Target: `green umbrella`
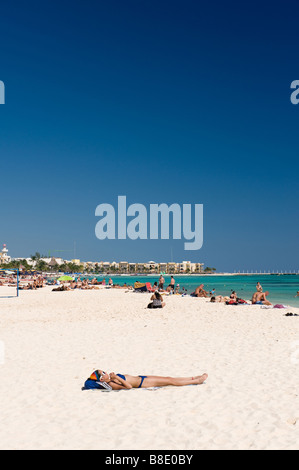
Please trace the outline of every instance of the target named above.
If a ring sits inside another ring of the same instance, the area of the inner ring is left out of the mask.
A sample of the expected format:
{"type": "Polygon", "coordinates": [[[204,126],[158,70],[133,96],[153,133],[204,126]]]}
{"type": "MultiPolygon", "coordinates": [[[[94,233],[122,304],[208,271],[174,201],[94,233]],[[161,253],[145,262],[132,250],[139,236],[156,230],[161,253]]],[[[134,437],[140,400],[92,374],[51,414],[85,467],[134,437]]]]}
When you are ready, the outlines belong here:
{"type": "Polygon", "coordinates": [[[57,280],[60,281],[72,281],[73,279],[72,277],[68,276],[62,276],[57,280]]]}

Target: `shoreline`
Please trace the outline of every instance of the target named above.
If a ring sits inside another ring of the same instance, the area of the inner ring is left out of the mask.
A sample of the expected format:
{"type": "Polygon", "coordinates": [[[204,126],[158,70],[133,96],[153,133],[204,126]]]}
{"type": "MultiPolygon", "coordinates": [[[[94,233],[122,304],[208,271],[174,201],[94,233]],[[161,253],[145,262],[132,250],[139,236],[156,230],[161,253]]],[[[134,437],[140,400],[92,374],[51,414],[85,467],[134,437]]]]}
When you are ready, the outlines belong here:
{"type": "MultiPolygon", "coordinates": [[[[298,292],[299,284],[296,276],[266,275],[252,275],[234,274],[215,274],[195,275],[185,274],[173,275],[175,280],[175,285],[179,287],[179,293],[190,295],[200,284],[204,284],[204,288],[209,294],[214,290],[216,295],[226,296],[230,296],[232,291],[237,292],[237,297],[251,302],[252,296],[256,289],[256,282],[261,281],[264,292],[268,291],[270,294],[268,300],[274,305],[279,304],[289,306],[293,308],[299,307],[299,296],[295,294],[298,292]]],[[[137,275],[133,274],[129,275],[125,274],[121,275],[106,275],[104,274],[96,275],[90,274],[74,274],[70,275],[69,279],[80,279],[89,284],[101,284],[102,280],[106,278],[106,287],[108,283],[110,276],[114,285],[121,285],[134,286],[135,282],[144,283],[148,282],[153,285],[154,280],[158,282],[159,274],[137,275]]],[[[36,279],[44,279],[44,284],[52,285],[62,274],[53,274],[49,275],[45,273],[36,279]]],[[[32,275],[28,276],[20,276],[19,285],[23,287],[34,283],[35,276],[32,275]]],[[[170,274],[165,276],[165,289],[169,284],[170,274]]],[[[4,286],[0,286],[0,298],[4,296],[4,286]]],[[[2,277],[0,273],[0,280],[7,283],[10,279],[2,277]]],[[[13,284],[16,286],[16,277],[13,284]]]]}

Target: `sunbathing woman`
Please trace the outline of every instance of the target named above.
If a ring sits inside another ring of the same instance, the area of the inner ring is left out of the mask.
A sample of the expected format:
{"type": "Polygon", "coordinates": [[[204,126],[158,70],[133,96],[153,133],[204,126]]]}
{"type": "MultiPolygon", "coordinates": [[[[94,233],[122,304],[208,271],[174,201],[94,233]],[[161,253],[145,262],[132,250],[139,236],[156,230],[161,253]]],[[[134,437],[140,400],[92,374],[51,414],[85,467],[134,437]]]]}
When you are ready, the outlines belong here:
{"type": "Polygon", "coordinates": [[[122,390],[136,388],[145,388],[156,387],[175,386],[198,385],[202,385],[209,376],[206,374],[200,376],[179,378],[155,376],[132,376],[127,374],[125,375],[112,373],[108,374],[101,370],[96,370],[85,383],[84,390],[93,389],[122,390]]]}
{"type": "Polygon", "coordinates": [[[70,287],[63,284],[63,285],[60,286],[56,288],[54,288],[53,287],[52,292],[54,292],[69,291],[70,289],[70,287]]]}

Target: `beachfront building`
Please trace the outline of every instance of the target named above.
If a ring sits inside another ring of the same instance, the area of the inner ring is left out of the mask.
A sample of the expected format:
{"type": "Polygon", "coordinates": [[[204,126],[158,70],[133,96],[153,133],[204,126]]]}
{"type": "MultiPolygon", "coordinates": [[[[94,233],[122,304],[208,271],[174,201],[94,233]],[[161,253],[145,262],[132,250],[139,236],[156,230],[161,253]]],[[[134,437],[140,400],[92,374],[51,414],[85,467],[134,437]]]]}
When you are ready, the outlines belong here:
{"type": "Polygon", "coordinates": [[[84,270],[88,271],[92,271],[97,269],[98,266],[97,263],[91,262],[84,262],[82,263],[84,270]]]}
{"type": "Polygon", "coordinates": [[[100,262],[102,270],[105,272],[106,272],[110,271],[111,265],[111,263],[107,262],[102,262],[101,264],[100,262]]]}
{"type": "Polygon", "coordinates": [[[6,244],[3,244],[3,248],[1,253],[0,251],[0,264],[5,264],[10,263],[11,259],[11,258],[8,254],[8,250],[6,244]]]}
{"type": "Polygon", "coordinates": [[[154,261],[149,261],[149,262],[145,264],[145,268],[147,272],[154,273],[158,273],[159,271],[159,264],[154,261]]]}
{"type": "Polygon", "coordinates": [[[105,273],[114,273],[119,271],[119,263],[113,262],[112,263],[107,261],[101,261],[95,263],[95,269],[96,267],[98,271],[105,273]]]}
{"type": "Polygon", "coordinates": [[[115,262],[112,262],[110,265],[110,271],[115,272],[119,270],[119,263],[115,262]]]}
{"type": "Polygon", "coordinates": [[[167,273],[170,274],[176,274],[178,269],[178,264],[173,262],[171,262],[167,264],[167,273]]]}
{"type": "Polygon", "coordinates": [[[184,262],[180,263],[179,264],[178,272],[181,273],[187,274],[190,273],[202,273],[204,264],[202,263],[193,263],[189,261],[182,261],[184,262]]]}
{"type": "Polygon", "coordinates": [[[80,259],[75,259],[71,260],[71,263],[75,265],[80,266],[81,264],[81,263],[80,259]]]}
{"type": "Polygon", "coordinates": [[[167,263],[159,263],[159,272],[162,273],[166,273],[168,272],[168,268],[167,263]]]}
{"type": "Polygon", "coordinates": [[[136,263],[128,263],[128,271],[131,275],[132,274],[136,273],[136,263]]]}
{"type": "Polygon", "coordinates": [[[141,273],[141,274],[145,272],[145,264],[143,263],[137,263],[136,266],[136,273],[141,273]]]}
{"type": "Polygon", "coordinates": [[[119,270],[121,274],[125,274],[129,272],[129,263],[125,261],[123,261],[119,263],[119,270]]]}
{"type": "Polygon", "coordinates": [[[200,274],[204,273],[204,263],[192,263],[191,266],[191,272],[195,273],[199,273],[200,274]]]}

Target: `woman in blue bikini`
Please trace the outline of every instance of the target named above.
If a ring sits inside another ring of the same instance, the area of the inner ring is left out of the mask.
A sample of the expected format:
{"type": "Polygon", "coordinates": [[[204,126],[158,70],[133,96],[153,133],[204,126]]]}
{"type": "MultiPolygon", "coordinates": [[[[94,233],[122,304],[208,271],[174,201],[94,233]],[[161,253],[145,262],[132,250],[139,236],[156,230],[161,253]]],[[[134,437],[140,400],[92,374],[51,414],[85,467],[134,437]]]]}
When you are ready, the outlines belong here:
{"type": "Polygon", "coordinates": [[[156,387],[175,386],[198,385],[205,383],[204,382],[208,377],[207,373],[201,376],[179,378],[155,376],[134,376],[126,374],[126,375],[112,373],[108,374],[101,370],[96,370],[85,383],[84,389],[95,389],[118,390],[137,388],[145,388],[156,387]]]}

